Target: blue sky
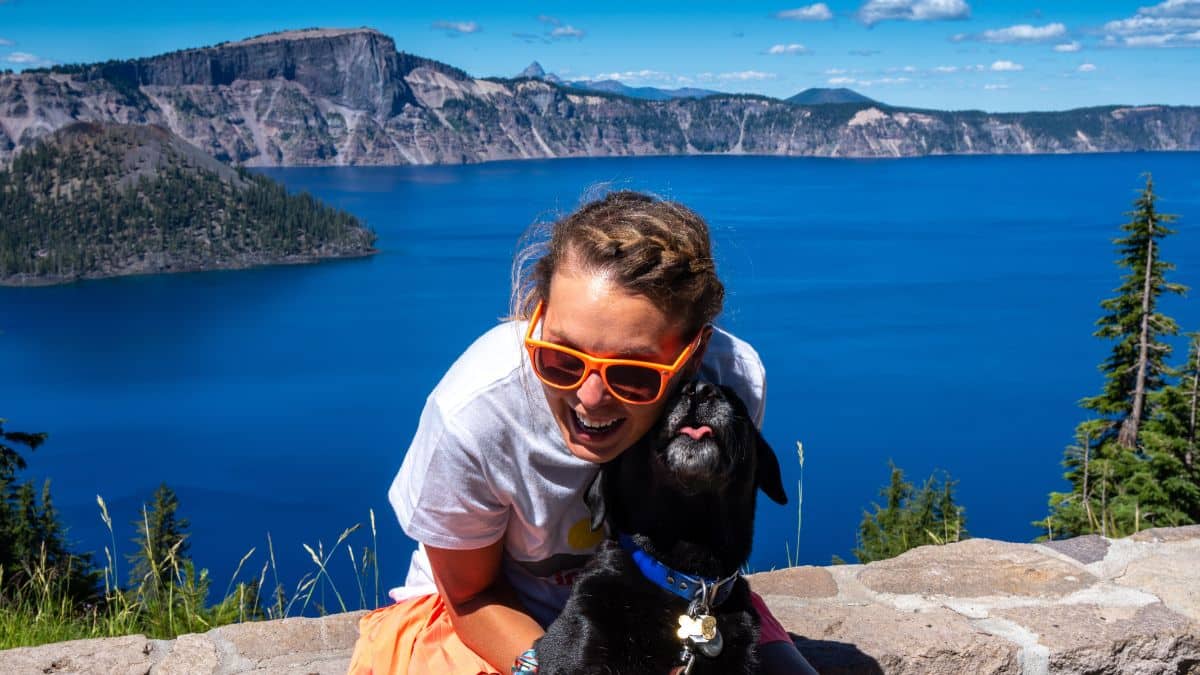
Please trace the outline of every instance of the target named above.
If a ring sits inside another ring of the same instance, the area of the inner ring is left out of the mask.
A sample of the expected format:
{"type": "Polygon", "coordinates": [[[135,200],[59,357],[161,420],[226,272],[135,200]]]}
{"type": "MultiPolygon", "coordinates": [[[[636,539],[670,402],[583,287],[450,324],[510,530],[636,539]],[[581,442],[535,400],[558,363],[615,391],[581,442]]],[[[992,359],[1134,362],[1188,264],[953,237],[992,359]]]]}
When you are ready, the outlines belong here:
{"type": "Polygon", "coordinates": [[[1052,110],[1102,104],[1200,104],[1200,0],[1125,1],[1121,0],[828,0],[824,2],[580,2],[320,2],[289,0],[183,2],[134,0],[112,3],[35,0],[0,0],[0,68],[21,69],[38,65],[139,57],[293,28],[371,26],[394,38],[400,50],[450,63],[476,76],[513,76],[536,59],[547,70],[569,79],[615,77],[630,85],[685,86],[786,97],[809,87],[848,87],[890,104],[941,109],[979,108],[995,111],[1052,110]]]}

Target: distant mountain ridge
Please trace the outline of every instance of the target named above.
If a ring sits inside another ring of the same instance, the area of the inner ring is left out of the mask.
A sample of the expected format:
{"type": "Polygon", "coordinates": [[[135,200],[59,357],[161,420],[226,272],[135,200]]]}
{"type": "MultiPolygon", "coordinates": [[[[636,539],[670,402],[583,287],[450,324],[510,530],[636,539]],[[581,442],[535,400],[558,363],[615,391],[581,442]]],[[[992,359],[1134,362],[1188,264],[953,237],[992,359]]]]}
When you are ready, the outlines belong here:
{"type": "Polygon", "coordinates": [[[474,78],[454,66],[398,51],[392,39],[372,29],[305,29],[138,59],[0,75],[0,165],[50,132],[76,121],[161,125],[222,161],[254,166],[448,164],[531,158],[706,154],[744,154],[839,157],[895,157],[940,154],[1003,154],[1200,149],[1200,108],[1175,106],[1109,106],[1059,112],[989,114],[979,111],[916,110],[868,102],[800,105],[763,96],[718,94],[697,98],[649,100],[532,78],[474,78]]]}

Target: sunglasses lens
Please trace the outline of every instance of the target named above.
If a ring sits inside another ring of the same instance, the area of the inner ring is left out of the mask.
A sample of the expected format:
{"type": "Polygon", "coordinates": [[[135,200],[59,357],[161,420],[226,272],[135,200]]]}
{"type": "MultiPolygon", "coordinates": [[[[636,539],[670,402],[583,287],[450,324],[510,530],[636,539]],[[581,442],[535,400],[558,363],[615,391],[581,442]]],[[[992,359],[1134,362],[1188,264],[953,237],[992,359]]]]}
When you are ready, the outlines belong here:
{"type": "Polygon", "coordinates": [[[556,386],[569,387],[580,382],[585,370],[585,364],[578,358],[568,353],[539,346],[535,351],[533,361],[539,375],[548,382],[556,386]]]}
{"type": "Polygon", "coordinates": [[[625,365],[614,365],[607,368],[605,373],[608,385],[617,395],[631,402],[648,402],[658,397],[663,378],[658,371],[646,367],[625,365]]]}

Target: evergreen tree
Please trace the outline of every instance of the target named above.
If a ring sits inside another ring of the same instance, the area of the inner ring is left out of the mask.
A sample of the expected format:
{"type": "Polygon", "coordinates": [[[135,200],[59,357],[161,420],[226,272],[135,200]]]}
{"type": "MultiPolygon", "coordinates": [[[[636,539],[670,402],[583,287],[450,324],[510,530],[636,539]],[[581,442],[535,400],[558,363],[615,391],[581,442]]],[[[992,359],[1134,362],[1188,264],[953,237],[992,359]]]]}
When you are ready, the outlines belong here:
{"type": "Polygon", "coordinates": [[[48,438],[46,433],[5,432],[4,427],[7,421],[0,417],[0,480],[7,480],[11,481],[16,471],[24,469],[27,465],[25,460],[14,445],[23,445],[31,451],[35,450],[48,438]]]}
{"type": "Polygon", "coordinates": [[[141,591],[142,598],[148,605],[163,602],[168,589],[180,580],[190,562],[186,556],[188,547],[186,530],[189,524],[187,520],[177,517],[179,502],[174,491],[163,482],[155,491],[152,504],[148,507],[143,505],[142,518],[132,522],[138,534],[133,540],[138,549],[127,557],[131,565],[130,586],[141,591]]]}
{"type": "Polygon", "coordinates": [[[1200,485],[1194,468],[1196,345],[1177,385],[1167,380],[1174,374],[1166,362],[1172,348],[1163,338],[1179,334],[1175,321],[1157,310],[1164,293],[1182,294],[1187,289],[1164,278],[1175,267],[1162,259],[1161,240],[1174,232],[1165,226],[1177,217],[1157,212],[1152,180],[1149,175],[1122,230],[1127,234],[1114,242],[1122,256],[1117,265],[1127,270],[1117,291],[1118,295],[1100,302],[1106,313],[1100,318],[1095,336],[1115,341],[1112,352],[1100,367],[1106,378],[1101,394],[1084,399],[1081,405],[1099,415],[1078,425],[1075,444],[1067,449],[1064,462],[1071,492],[1050,494],[1050,516],[1036,524],[1052,539],[1091,533],[1114,537],[1123,536],[1147,527],[1183,524],[1200,519],[1200,485]]]}
{"type": "MultiPolygon", "coordinates": [[[[1178,327],[1174,320],[1156,311],[1161,296],[1165,293],[1183,294],[1187,287],[1165,281],[1165,274],[1175,266],[1162,260],[1159,241],[1175,231],[1165,227],[1177,217],[1156,212],[1152,178],[1147,174],[1144,188],[1134,203],[1135,209],[1127,214],[1132,219],[1121,227],[1127,236],[1114,240],[1122,256],[1117,266],[1127,269],[1116,296],[1102,301],[1101,306],[1107,313],[1098,320],[1095,336],[1117,341],[1110,356],[1101,367],[1105,375],[1105,385],[1100,395],[1084,399],[1082,405],[1109,420],[1121,446],[1127,449],[1135,448],[1140,425],[1145,413],[1147,394],[1162,387],[1169,370],[1165,362],[1172,348],[1161,338],[1178,334],[1178,327]]],[[[1099,441],[1108,440],[1106,433],[1099,441]]]]}
{"type": "Polygon", "coordinates": [[[27,580],[34,569],[61,579],[69,598],[76,603],[94,597],[98,576],[91,569],[91,554],[77,554],[69,551],[62,526],[52,500],[49,479],[43,483],[39,498],[32,482],[16,483],[15,471],[26,468],[26,462],[15,446],[19,444],[35,451],[47,438],[46,433],[5,432],[3,426],[6,420],[0,419],[0,566],[4,571],[2,579],[5,586],[0,589],[0,598],[27,580]]]}
{"type": "Polygon", "coordinates": [[[889,484],[879,492],[886,502],[886,507],[874,505],[874,513],[865,512],[859,527],[858,545],[853,552],[857,559],[863,563],[894,557],[912,548],[928,544],[942,544],[966,538],[964,509],[954,503],[954,487],[957,483],[945,475],[939,487],[936,475],[931,475],[919,490],[904,479],[903,471],[893,464],[889,464],[891,472],[889,484]]]}

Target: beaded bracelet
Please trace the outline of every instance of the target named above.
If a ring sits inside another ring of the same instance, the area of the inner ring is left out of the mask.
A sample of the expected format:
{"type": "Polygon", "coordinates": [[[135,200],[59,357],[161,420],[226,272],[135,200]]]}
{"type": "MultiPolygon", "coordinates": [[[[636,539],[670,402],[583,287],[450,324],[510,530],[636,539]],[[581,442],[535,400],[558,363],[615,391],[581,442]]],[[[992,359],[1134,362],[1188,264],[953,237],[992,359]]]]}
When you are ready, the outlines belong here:
{"type": "Polygon", "coordinates": [[[519,655],[511,669],[512,675],[517,675],[534,674],[538,673],[538,662],[535,650],[531,648],[519,655]]]}

